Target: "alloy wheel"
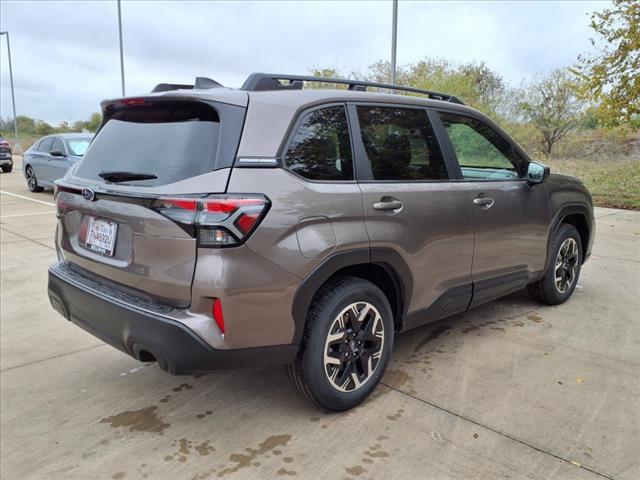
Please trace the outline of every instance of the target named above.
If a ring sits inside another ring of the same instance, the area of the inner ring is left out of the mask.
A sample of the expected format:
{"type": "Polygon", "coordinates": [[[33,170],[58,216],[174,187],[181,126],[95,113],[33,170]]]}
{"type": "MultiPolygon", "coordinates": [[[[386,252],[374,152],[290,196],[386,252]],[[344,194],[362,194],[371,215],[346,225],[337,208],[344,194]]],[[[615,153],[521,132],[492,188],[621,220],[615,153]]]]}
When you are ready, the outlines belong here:
{"type": "Polygon", "coordinates": [[[562,244],[559,250],[555,264],[555,285],[558,292],[563,293],[567,292],[574,283],[578,266],[579,254],[577,242],[574,238],[567,238],[562,244]]]}
{"type": "Polygon", "coordinates": [[[371,378],[380,361],[384,344],[384,325],[380,313],[374,306],[367,302],[356,302],[344,308],[332,323],[326,339],[324,351],[324,367],[327,378],[333,387],[339,391],[346,392],[357,390],[371,378]]]}
{"type": "Polygon", "coordinates": [[[37,181],[34,173],[31,167],[30,167],[26,170],[26,174],[28,186],[31,191],[37,187],[37,181]]]}

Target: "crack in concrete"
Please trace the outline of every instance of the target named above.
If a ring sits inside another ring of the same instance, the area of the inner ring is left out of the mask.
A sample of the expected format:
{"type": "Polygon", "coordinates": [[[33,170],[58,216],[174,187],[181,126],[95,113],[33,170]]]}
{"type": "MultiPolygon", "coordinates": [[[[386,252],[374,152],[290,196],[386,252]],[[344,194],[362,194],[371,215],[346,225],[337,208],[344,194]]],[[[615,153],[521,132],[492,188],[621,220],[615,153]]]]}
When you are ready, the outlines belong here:
{"type": "Polygon", "coordinates": [[[23,235],[11,230],[6,228],[7,227],[1,227],[0,230],[2,230],[17,236],[25,240],[55,251],[55,248],[52,247],[48,245],[29,238],[23,235]]]}
{"type": "Polygon", "coordinates": [[[382,382],[381,384],[401,394],[430,406],[436,409],[454,416],[468,422],[490,431],[510,440],[547,455],[570,465],[576,468],[580,468],[605,479],[610,480],[615,480],[614,478],[584,466],[585,465],[576,465],[576,463],[561,456],[544,449],[531,444],[515,437],[457,413],[435,404],[382,382]]]}
{"type": "Polygon", "coordinates": [[[4,369],[1,369],[0,372],[4,372],[40,363],[59,358],[81,352],[105,346],[108,344],[104,344],[95,345],[77,350],[69,352],[56,355],[42,359],[36,360],[19,365],[12,366],[4,369]]]}

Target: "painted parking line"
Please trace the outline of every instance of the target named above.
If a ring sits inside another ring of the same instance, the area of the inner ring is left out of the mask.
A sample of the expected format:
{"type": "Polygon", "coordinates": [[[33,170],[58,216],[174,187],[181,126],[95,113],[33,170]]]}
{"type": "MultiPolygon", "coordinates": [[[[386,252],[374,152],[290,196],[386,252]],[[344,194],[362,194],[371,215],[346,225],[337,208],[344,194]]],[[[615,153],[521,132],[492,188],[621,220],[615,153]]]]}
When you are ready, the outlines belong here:
{"type": "Polygon", "coordinates": [[[14,214],[4,215],[0,216],[0,219],[12,218],[17,217],[29,216],[38,215],[51,214],[56,212],[53,210],[47,210],[49,211],[37,212],[28,213],[14,214]]]}
{"type": "Polygon", "coordinates": [[[6,195],[26,200],[41,204],[47,205],[50,206],[55,206],[55,204],[51,202],[48,202],[41,200],[34,199],[29,197],[13,193],[0,190],[0,194],[6,195]]]}

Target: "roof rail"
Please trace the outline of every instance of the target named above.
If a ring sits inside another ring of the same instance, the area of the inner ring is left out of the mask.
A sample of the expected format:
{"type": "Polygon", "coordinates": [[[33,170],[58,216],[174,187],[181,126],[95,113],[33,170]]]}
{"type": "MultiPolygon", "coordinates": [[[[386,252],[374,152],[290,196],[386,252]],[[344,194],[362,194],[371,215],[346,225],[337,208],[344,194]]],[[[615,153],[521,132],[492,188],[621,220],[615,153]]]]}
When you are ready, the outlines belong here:
{"type": "Polygon", "coordinates": [[[209,78],[203,77],[196,77],[194,85],[178,84],[161,83],[155,86],[151,93],[168,91],[184,89],[205,89],[223,87],[223,85],[209,78]]]}
{"type": "Polygon", "coordinates": [[[252,73],[246,80],[241,88],[242,90],[251,91],[280,90],[294,90],[303,89],[303,82],[316,82],[348,85],[348,89],[354,91],[365,91],[369,87],[388,89],[395,91],[403,91],[425,95],[431,99],[440,100],[464,105],[463,101],[452,95],[412,87],[373,82],[356,80],[308,76],[278,74],[252,73]]]}

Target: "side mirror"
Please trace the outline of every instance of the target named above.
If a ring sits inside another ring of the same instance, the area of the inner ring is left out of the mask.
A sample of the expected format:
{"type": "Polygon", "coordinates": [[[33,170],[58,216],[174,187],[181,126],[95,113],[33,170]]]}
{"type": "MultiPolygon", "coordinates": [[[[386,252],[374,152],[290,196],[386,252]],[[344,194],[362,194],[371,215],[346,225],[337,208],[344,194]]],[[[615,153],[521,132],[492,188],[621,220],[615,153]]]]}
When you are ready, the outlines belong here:
{"type": "Polygon", "coordinates": [[[533,185],[541,183],[548,177],[550,173],[550,169],[548,166],[538,163],[534,162],[530,162],[527,169],[526,176],[527,183],[530,185],[533,185]]]}
{"type": "Polygon", "coordinates": [[[52,150],[49,152],[51,156],[58,157],[63,157],[65,156],[63,152],[59,150],[55,149],[57,150],[52,150]]]}

